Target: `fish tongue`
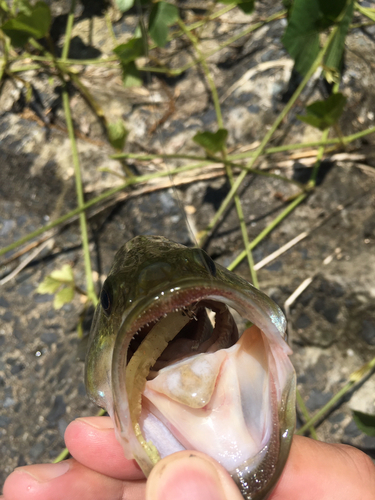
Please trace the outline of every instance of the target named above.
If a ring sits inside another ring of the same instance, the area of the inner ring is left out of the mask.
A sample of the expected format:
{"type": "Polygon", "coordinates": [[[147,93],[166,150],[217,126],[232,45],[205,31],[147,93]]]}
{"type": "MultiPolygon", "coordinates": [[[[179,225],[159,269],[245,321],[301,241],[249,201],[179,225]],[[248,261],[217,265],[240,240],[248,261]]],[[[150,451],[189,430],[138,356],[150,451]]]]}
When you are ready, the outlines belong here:
{"type": "Polygon", "coordinates": [[[217,378],[222,364],[226,356],[225,351],[220,351],[214,354],[199,354],[179,362],[160,371],[158,375],[151,383],[147,384],[148,388],[160,394],[163,394],[172,400],[191,408],[201,408],[208,404],[212,396],[217,378]]]}
{"type": "MultiPolygon", "coordinates": [[[[147,382],[142,396],[151,403],[149,408],[155,408],[154,414],[186,449],[193,449],[205,452],[220,462],[228,470],[233,470],[261,450],[264,445],[270,425],[270,403],[267,352],[260,330],[255,326],[246,331],[235,346],[212,353],[198,355],[161,370],[156,378],[147,382]]],[[[150,436],[154,445],[158,448],[157,440],[150,436]]]]}

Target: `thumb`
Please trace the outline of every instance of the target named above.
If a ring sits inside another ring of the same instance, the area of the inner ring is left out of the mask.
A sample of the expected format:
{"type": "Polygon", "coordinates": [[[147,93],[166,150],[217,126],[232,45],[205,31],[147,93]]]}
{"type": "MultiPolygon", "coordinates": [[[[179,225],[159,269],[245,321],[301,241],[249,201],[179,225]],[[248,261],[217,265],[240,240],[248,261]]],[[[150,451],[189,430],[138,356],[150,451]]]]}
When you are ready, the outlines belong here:
{"type": "Polygon", "coordinates": [[[157,463],[153,469],[147,482],[146,491],[146,500],[244,500],[235,484],[226,470],[213,459],[202,453],[195,451],[184,451],[170,455],[157,463]]]}

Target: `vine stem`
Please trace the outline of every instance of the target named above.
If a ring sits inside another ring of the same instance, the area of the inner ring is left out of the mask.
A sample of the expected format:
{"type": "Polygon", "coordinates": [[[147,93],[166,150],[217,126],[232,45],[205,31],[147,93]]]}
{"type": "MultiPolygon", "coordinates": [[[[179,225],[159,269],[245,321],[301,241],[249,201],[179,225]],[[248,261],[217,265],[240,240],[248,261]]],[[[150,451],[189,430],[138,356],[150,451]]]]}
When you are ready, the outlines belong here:
{"type": "MultiPolygon", "coordinates": [[[[77,203],[79,208],[82,209],[84,205],[84,198],[82,181],[78,150],[75,135],[69,100],[69,96],[66,83],[62,76],[63,87],[62,98],[64,111],[68,133],[71,145],[73,163],[75,176],[77,203]]],[[[87,294],[89,298],[95,306],[98,301],[95,291],[92,273],[90,256],[88,232],[87,227],[86,215],[83,210],[79,216],[85,269],[87,289],[87,294]]],[[[72,0],[70,12],[67,23],[65,35],[65,41],[62,54],[62,60],[65,60],[68,55],[74,17],[75,0],[72,0]]]]}
{"type": "MultiPolygon", "coordinates": [[[[210,71],[207,63],[201,51],[200,51],[197,38],[190,32],[186,30],[186,28],[182,20],[178,20],[178,24],[187,37],[188,37],[199,57],[198,61],[201,65],[204,72],[211,91],[213,101],[219,129],[224,129],[224,125],[223,120],[220,103],[215,83],[210,71]]],[[[239,222],[243,241],[246,252],[250,272],[253,284],[257,288],[259,288],[259,284],[256,271],[254,267],[254,260],[249,245],[249,241],[245,219],[240,199],[237,191],[234,195],[234,201],[239,222]]],[[[232,187],[234,182],[232,167],[231,164],[227,162],[227,151],[225,145],[222,150],[222,156],[225,164],[226,174],[232,187]]]]}
{"type": "MultiPolygon", "coordinates": [[[[250,26],[236,35],[226,40],[224,43],[220,44],[214,49],[206,53],[200,53],[199,62],[201,63],[224,48],[225,48],[235,42],[247,35],[259,29],[265,25],[275,20],[283,18],[286,14],[286,10],[284,10],[272,15],[263,21],[261,21],[250,26]]],[[[192,67],[196,65],[196,61],[192,61],[179,68],[171,69],[167,67],[159,68],[148,66],[142,66],[138,68],[141,71],[155,72],[162,73],[166,73],[172,76],[178,76],[192,67]]],[[[189,34],[192,30],[191,25],[189,26],[184,25],[183,29],[179,23],[182,33],[183,33],[190,38],[189,34]]],[[[154,48],[153,46],[149,48],[154,48]]]]}
{"type": "Polygon", "coordinates": [[[299,435],[303,435],[311,426],[316,424],[332,407],[336,405],[347,392],[355,385],[360,383],[363,379],[369,375],[371,371],[375,369],[375,356],[371,361],[367,363],[357,370],[350,375],[349,380],[340,391],[339,391],[312,417],[295,433],[299,435]]]}
{"type": "Polygon", "coordinates": [[[80,220],[81,236],[83,249],[87,289],[87,294],[90,300],[96,305],[98,300],[95,292],[91,266],[87,225],[86,216],[84,212],[84,201],[83,190],[80,166],[77,146],[75,138],[73,124],[71,114],[68,91],[65,87],[62,93],[64,111],[67,125],[68,133],[71,143],[72,156],[75,175],[77,200],[78,202],[78,207],[82,210],[80,214],[80,220]]]}
{"type": "MultiPolygon", "coordinates": [[[[247,167],[253,167],[258,158],[263,152],[265,148],[272,136],[291,109],[309,80],[321,64],[323,58],[337,31],[337,27],[334,27],[327,39],[326,43],[319,53],[316,59],[291,98],[277,118],[268,132],[264,137],[249,163],[247,167]]],[[[204,231],[200,239],[199,244],[201,247],[205,242],[209,235],[218,222],[231,201],[235,193],[238,189],[247,174],[248,173],[244,170],[237,178],[221,206],[209,224],[204,231]]]]}
{"type": "Polygon", "coordinates": [[[70,45],[72,31],[74,20],[74,13],[76,2],[76,0],[72,0],[70,10],[68,17],[67,22],[65,33],[65,37],[61,60],[65,62],[68,56],[70,45]]]}
{"type": "MultiPolygon", "coordinates": [[[[296,397],[297,403],[306,421],[310,420],[310,416],[306,406],[298,389],[297,387],[296,392],[296,397]]],[[[312,438],[317,440],[318,438],[316,431],[313,425],[311,425],[308,429],[312,438]]]]}
{"type": "MultiPolygon", "coordinates": [[[[257,246],[279,223],[283,220],[307,197],[307,193],[302,193],[292,202],[288,206],[285,210],[281,213],[253,240],[249,243],[249,247],[251,250],[257,246]]],[[[233,271],[237,266],[246,256],[246,250],[243,250],[236,259],[234,259],[229,265],[227,270],[233,271]]]]}
{"type": "Polygon", "coordinates": [[[107,191],[85,203],[80,207],[78,207],[48,224],[32,232],[9,245],[0,249],[0,256],[1,256],[40,235],[49,230],[54,228],[86,210],[114,195],[130,186],[144,183],[148,181],[194,170],[203,167],[202,163],[198,163],[198,164],[183,166],[170,171],[158,172],[157,173],[134,177],[120,185],[107,191]]]}
{"type": "MultiPolygon", "coordinates": [[[[324,140],[301,143],[296,143],[273,147],[268,148],[263,151],[261,155],[271,155],[277,153],[286,152],[295,150],[311,148],[313,147],[341,145],[343,143],[346,145],[369,134],[375,133],[375,126],[341,138],[328,138],[324,141],[324,140]]],[[[116,159],[128,158],[148,161],[154,159],[190,159],[196,161],[203,160],[207,160],[207,158],[194,155],[174,154],[162,154],[126,153],[111,155],[111,158],[116,159]]],[[[234,161],[244,159],[254,156],[257,151],[250,151],[248,152],[228,155],[227,160],[234,161]]],[[[221,162],[223,161],[213,157],[213,161],[221,162]]],[[[256,169],[248,169],[251,171],[256,171],[256,169]]]]}
{"type": "Polygon", "coordinates": [[[228,155],[226,161],[225,159],[212,156],[207,157],[195,155],[171,154],[134,154],[120,153],[122,154],[110,156],[113,159],[136,159],[140,161],[149,161],[155,159],[188,159],[198,161],[202,161],[202,167],[210,165],[213,163],[228,165],[234,168],[247,170],[247,172],[262,176],[275,178],[297,186],[302,190],[304,185],[299,182],[284,176],[264,170],[254,169],[240,163],[236,163],[230,160],[230,155],[228,155]]]}
{"type": "MultiPolygon", "coordinates": [[[[319,147],[316,159],[310,179],[307,185],[308,190],[299,196],[277,217],[248,245],[252,249],[280,223],[285,218],[306,198],[308,194],[315,186],[318,172],[324,152],[324,144],[319,147]]],[[[233,270],[243,259],[246,255],[246,248],[228,267],[229,270],[233,270]]],[[[322,133],[322,143],[326,142],[329,132],[329,128],[322,133]]]]}
{"type": "MultiPolygon", "coordinates": [[[[204,167],[216,160],[206,160],[192,165],[186,165],[167,172],[143,175],[128,180],[123,184],[107,191],[85,203],[82,208],[79,207],[50,223],[32,232],[0,250],[0,256],[1,256],[53,228],[65,222],[76,215],[86,210],[110,197],[129,186],[134,184],[143,183],[155,179],[186,172],[204,167]]],[[[264,153],[269,154],[291,150],[300,149],[325,145],[340,144],[340,139],[328,139],[323,143],[320,141],[288,145],[279,147],[268,148],[264,153]]],[[[131,154],[125,154],[123,155],[112,155],[111,158],[129,158],[147,161],[149,160],[163,158],[179,158],[194,159],[203,158],[190,155],[169,155],[161,154],[157,155],[131,154]]],[[[273,222],[273,226],[264,230],[254,241],[258,243],[284,218],[296,207],[295,203],[299,204],[306,196],[306,194],[302,194],[288,206],[286,210],[279,215],[273,222]]],[[[368,135],[375,133],[375,126],[344,137],[343,140],[347,144],[368,135]]],[[[238,159],[247,157],[254,153],[250,152],[237,155],[228,155],[228,159],[238,159]]],[[[239,255],[231,265],[233,270],[246,255],[245,253],[239,255]]],[[[239,168],[246,168],[251,172],[261,175],[265,175],[265,172],[238,165],[239,168]]],[[[251,248],[253,248],[253,242],[250,242],[251,248]]],[[[274,176],[277,174],[266,174],[274,176]]],[[[217,160],[222,163],[224,160],[217,160]]]]}

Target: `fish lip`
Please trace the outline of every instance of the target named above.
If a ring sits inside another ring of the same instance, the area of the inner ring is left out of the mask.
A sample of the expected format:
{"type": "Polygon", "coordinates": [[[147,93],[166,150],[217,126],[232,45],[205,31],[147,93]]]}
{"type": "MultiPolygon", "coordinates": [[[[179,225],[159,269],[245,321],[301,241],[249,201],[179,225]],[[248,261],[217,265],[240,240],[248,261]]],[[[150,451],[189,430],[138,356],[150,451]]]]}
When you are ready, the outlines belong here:
{"type": "Polygon", "coordinates": [[[265,333],[270,342],[279,344],[289,355],[291,351],[285,343],[286,320],[280,308],[265,294],[246,282],[247,289],[242,290],[237,286],[227,284],[215,279],[210,280],[193,277],[171,282],[166,286],[157,287],[146,296],[139,299],[129,308],[124,312],[116,338],[115,351],[121,346],[117,345],[124,342],[120,338],[124,335],[133,335],[143,326],[159,319],[168,313],[182,309],[197,301],[208,298],[226,303],[245,318],[251,321],[265,333]]]}

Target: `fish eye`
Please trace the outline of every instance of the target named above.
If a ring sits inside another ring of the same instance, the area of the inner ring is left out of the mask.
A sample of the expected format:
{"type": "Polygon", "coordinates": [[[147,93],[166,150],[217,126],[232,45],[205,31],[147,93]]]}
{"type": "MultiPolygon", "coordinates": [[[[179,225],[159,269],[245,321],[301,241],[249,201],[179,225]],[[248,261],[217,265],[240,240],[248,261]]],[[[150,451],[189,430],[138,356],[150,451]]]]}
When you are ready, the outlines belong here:
{"type": "Polygon", "coordinates": [[[100,295],[100,299],[101,305],[106,315],[109,316],[109,315],[111,311],[112,304],[111,295],[109,291],[104,284],[100,295]]]}

